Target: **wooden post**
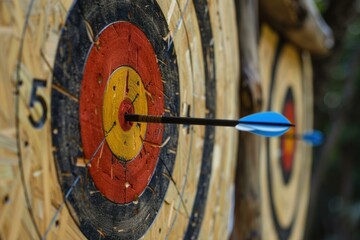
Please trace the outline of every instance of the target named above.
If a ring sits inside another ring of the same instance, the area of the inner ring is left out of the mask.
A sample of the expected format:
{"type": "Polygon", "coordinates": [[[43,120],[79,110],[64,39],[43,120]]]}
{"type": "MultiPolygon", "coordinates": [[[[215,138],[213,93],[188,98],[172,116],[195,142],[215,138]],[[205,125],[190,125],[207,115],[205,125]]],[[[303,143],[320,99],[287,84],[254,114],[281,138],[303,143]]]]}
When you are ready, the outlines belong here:
{"type": "MultiPolygon", "coordinates": [[[[256,239],[260,238],[260,222],[261,224],[260,205],[259,162],[259,137],[246,133],[240,133],[237,165],[235,183],[235,197],[234,228],[230,239],[256,239]]],[[[237,20],[239,31],[239,39],[241,66],[240,95],[241,102],[240,109],[241,116],[245,116],[260,110],[262,105],[262,89],[259,69],[258,42],[258,0],[236,0],[237,14],[237,20]]]]}

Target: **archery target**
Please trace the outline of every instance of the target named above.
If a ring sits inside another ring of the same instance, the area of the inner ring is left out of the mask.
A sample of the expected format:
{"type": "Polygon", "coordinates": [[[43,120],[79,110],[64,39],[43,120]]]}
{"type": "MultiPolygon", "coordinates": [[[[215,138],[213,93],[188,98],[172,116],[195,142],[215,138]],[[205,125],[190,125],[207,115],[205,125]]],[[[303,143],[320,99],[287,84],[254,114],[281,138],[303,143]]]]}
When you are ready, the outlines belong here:
{"type": "Polygon", "coordinates": [[[262,28],[260,44],[261,79],[263,80],[264,98],[264,110],[282,112],[296,127],[291,129],[280,138],[262,139],[262,146],[263,150],[260,155],[260,177],[261,191],[262,235],[274,239],[302,239],[304,230],[310,189],[311,166],[312,154],[311,147],[296,138],[301,134],[312,129],[312,105],[311,68],[309,56],[281,39],[265,24],[262,28]]]}
{"type": "Polygon", "coordinates": [[[206,2],[176,1],[57,1],[49,3],[43,9],[40,2],[33,0],[27,5],[17,71],[17,122],[21,179],[25,218],[27,223],[24,228],[30,238],[52,237],[62,239],[66,237],[77,238],[135,239],[196,238],[203,236],[220,236],[226,230],[229,208],[227,203],[231,196],[233,159],[236,143],[236,133],[227,130],[216,133],[214,127],[164,125],[127,123],[123,121],[124,112],[174,116],[215,117],[234,118],[238,109],[223,96],[233,97],[235,103],[237,72],[234,67],[225,65],[233,57],[238,60],[235,38],[230,35],[236,31],[234,12],[225,14],[223,8],[228,2],[210,5],[206,2]],[[224,211],[220,216],[214,215],[220,209],[224,211]],[[226,43],[233,49],[224,49],[226,43]],[[209,196],[217,201],[208,201],[209,196]]]}

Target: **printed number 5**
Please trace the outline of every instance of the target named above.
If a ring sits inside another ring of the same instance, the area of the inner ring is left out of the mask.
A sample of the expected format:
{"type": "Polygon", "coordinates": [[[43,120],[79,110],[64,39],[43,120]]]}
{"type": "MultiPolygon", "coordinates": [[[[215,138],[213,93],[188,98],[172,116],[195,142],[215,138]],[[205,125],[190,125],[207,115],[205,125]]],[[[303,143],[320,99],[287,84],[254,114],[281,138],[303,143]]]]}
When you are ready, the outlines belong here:
{"type": "Polygon", "coordinates": [[[33,85],[30,98],[30,102],[29,105],[30,109],[34,107],[35,103],[39,103],[41,105],[42,109],[42,113],[41,117],[37,120],[36,121],[31,113],[29,115],[29,120],[34,128],[42,128],[46,120],[47,114],[47,107],[45,99],[41,96],[37,94],[37,89],[40,87],[46,87],[46,81],[38,79],[34,79],[33,81],[33,85]]]}

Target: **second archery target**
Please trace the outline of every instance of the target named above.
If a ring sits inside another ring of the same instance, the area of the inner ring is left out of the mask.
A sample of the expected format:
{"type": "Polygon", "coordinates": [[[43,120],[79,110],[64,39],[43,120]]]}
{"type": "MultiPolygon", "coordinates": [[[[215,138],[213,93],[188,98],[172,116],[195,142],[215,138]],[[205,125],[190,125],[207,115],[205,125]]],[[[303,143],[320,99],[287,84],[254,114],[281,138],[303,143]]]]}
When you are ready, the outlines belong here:
{"type": "Polygon", "coordinates": [[[309,56],[282,40],[267,26],[263,25],[261,34],[260,47],[261,70],[264,93],[264,110],[279,111],[297,126],[290,130],[284,135],[277,139],[262,139],[262,149],[260,160],[260,169],[262,228],[262,235],[272,239],[301,239],[304,232],[307,208],[309,198],[312,154],[311,147],[304,142],[297,139],[297,136],[312,129],[312,86],[311,65],[309,56]]]}

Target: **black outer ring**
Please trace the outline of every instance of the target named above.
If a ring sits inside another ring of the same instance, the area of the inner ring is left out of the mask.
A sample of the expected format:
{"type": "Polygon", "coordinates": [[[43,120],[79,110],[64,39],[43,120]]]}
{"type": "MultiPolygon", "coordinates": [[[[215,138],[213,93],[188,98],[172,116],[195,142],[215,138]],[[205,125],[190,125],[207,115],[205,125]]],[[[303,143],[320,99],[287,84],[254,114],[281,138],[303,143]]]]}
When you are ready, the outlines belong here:
{"type": "MultiPolygon", "coordinates": [[[[68,190],[76,177],[80,175],[82,179],[67,199],[67,205],[73,217],[84,234],[89,238],[94,239],[99,238],[101,231],[107,239],[137,239],[144,235],[154,220],[164,200],[169,180],[163,173],[167,173],[167,168],[172,174],[176,155],[168,152],[167,149],[176,149],[178,138],[178,132],[176,126],[166,125],[164,131],[163,140],[171,136],[170,140],[160,153],[162,161],[158,161],[154,174],[148,186],[139,198],[138,203],[118,204],[111,202],[98,192],[90,176],[85,168],[79,168],[75,166],[76,159],[83,156],[81,148],[81,139],[79,119],[79,104],[55,90],[52,90],[52,130],[57,129],[57,133],[52,135],[53,145],[57,149],[54,153],[61,188],[64,193],[68,190]]],[[[95,35],[111,23],[119,21],[127,21],[139,27],[148,38],[157,56],[162,77],[168,81],[164,85],[164,93],[171,98],[165,100],[165,108],[170,109],[171,113],[178,115],[179,111],[179,96],[173,93],[179,92],[178,68],[176,62],[176,53],[172,46],[168,51],[168,44],[163,38],[169,34],[168,26],[159,6],[151,0],[126,1],[122,0],[96,1],[79,0],[72,6],[59,42],[54,69],[53,84],[59,85],[72,95],[79,99],[83,71],[88,53],[91,46],[86,30],[84,18],[90,23],[95,35]]]]}
{"type": "MultiPolygon", "coordinates": [[[[211,24],[207,2],[206,0],[199,0],[193,2],[197,16],[199,26],[201,35],[203,56],[204,62],[206,84],[205,82],[206,92],[206,108],[208,111],[206,118],[215,118],[216,114],[216,72],[214,48],[211,24]]],[[[197,239],[200,231],[202,222],[205,212],[205,208],[209,199],[207,199],[211,176],[214,143],[215,129],[213,126],[206,126],[205,130],[204,143],[200,175],[197,188],[196,196],[187,230],[183,239],[197,239]]]]}

